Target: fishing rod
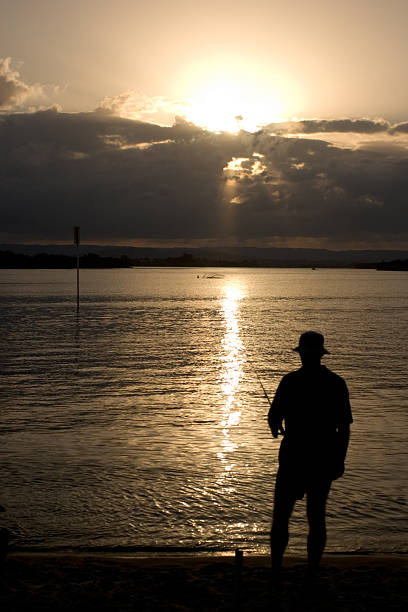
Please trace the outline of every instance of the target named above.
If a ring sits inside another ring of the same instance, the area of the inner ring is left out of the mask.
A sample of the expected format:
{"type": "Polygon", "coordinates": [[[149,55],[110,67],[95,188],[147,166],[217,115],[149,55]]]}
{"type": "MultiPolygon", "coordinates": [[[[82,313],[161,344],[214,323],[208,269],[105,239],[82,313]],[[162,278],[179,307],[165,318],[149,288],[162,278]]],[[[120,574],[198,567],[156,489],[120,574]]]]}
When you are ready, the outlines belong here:
{"type": "Polygon", "coordinates": [[[248,362],[254,374],[255,374],[262,389],[265,397],[270,405],[272,404],[272,403],[265,388],[259,375],[253,364],[252,360],[248,358],[248,362]]]}
{"type": "Polygon", "coordinates": [[[253,368],[256,375],[263,391],[265,397],[270,405],[272,403],[267,393],[260,377],[257,371],[253,368]]]}
{"type": "MultiPolygon", "coordinates": [[[[251,359],[248,358],[248,362],[253,372],[256,376],[261,387],[263,391],[264,395],[268,402],[270,407],[272,406],[272,403],[265,388],[259,375],[253,364],[251,359]]],[[[280,422],[276,428],[276,431],[274,431],[275,427],[274,429],[270,424],[272,430],[273,436],[276,438],[279,434],[284,435],[285,435],[285,430],[282,424],[282,420],[280,422]]]]}

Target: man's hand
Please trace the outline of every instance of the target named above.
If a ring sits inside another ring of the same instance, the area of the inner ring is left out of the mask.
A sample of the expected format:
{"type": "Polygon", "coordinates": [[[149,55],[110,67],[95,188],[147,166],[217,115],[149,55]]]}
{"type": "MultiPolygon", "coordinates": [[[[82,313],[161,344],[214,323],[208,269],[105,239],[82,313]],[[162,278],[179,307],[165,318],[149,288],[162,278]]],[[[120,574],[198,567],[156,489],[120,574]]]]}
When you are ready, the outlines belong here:
{"type": "Polygon", "coordinates": [[[279,434],[284,435],[285,431],[283,427],[282,423],[278,424],[273,424],[271,427],[271,431],[274,438],[278,438],[279,434]]]}
{"type": "Polygon", "coordinates": [[[345,469],[344,462],[340,461],[334,465],[333,470],[331,476],[332,480],[336,480],[342,476],[343,476],[345,469]]]}

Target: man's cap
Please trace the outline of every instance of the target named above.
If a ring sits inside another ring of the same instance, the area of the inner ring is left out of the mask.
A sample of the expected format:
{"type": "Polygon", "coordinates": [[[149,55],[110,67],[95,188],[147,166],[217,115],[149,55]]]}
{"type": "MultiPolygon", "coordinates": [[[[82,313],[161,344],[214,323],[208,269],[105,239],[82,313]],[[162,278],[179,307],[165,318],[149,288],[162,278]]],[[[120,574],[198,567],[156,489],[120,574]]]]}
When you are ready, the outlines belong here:
{"type": "Polygon", "coordinates": [[[299,352],[312,352],[319,353],[322,355],[330,353],[324,347],[324,337],[321,333],[313,331],[309,331],[302,333],[299,339],[299,343],[297,347],[292,350],[299,352]]]}

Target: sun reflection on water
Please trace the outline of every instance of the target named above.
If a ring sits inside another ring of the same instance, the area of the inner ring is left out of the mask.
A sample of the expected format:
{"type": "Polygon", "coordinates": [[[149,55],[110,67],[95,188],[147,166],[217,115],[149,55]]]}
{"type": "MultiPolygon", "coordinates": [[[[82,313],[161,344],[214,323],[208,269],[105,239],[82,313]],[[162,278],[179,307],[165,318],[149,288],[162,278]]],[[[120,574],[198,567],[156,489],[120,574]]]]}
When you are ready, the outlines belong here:
{"type": "Polygon", "coordinates": [[[225,329],[222,345],[223,351],[221,355],[222,368],[221,373],[221,390],[223,401],[222,439],[221,444],[222,449],[217,455],[224,467],[225,472],[231,472],[234,466],[230,456],[239,447],[233,439],[233,428],[238,426],[241,419],[242,407],[238,392],[240,383],[243,373],[244,356],[243,345],[239,333],[239,308],[243,293],[241,289],[234,284],[227,284],[224,289],[224,296],[222,300],[222,307],[225,329]]]}

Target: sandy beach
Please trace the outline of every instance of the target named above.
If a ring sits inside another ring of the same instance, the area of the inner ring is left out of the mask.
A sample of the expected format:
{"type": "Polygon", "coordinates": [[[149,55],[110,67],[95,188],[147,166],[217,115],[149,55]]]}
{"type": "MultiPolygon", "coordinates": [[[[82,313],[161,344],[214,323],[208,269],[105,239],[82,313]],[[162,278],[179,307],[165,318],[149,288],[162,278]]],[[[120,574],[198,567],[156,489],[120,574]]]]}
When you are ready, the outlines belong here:
{"type": "Polygon", "coordinates": [[[290,557],[286,561],[280,586],[271,584],[268,557],[244,556],[242,570],[236,565],[234,556],[213,557],[195,556],[181,556],[140,557],[116,554],[30,553],[14,552],[2,563],[0,578],[0,603],[2,612],[39,610],[158,611],[180,610],[219,611],[229,610],[360,611],[370,610],[405,611],[408,605],[407,588],[408,557],[403,555],[380,556],[364,555],[329,555],[324,558],[319,575],[313,581],[307,577],[305,559],[290,557]]]}

